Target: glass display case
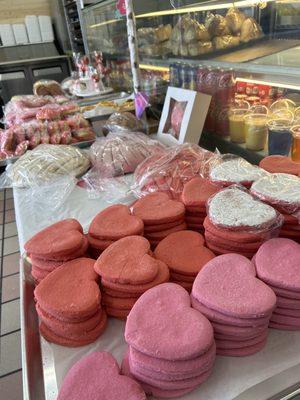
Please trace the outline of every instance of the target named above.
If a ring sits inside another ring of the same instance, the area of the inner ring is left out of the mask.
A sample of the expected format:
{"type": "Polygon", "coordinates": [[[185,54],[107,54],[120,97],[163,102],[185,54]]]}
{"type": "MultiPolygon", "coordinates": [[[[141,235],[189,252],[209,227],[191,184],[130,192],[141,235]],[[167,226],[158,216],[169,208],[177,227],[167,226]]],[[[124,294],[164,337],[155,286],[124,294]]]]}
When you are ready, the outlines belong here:
{"type": "MultiPolygon", "coordinates": [[[[263,124],[266,131],[267,125],[274,116],[271,106],[275,101],[280,112],[290,108],[294,119],[289,124],[299,124],[293,112],[300,104],[300,1],[290,0],[240,0],[235,2],[223,0],[202,2],[190,0],[173,0],[167,1],[151,0],[143,1],[134,0],[134,8],[136,17],[140,63],[143,81],[143,89],[151,94],[154,101],[163,101],[163,88],[166,89],[169,79],[170,85],[200,91],[211,95],[212,99],[205,126],[205,133],[212,144],[214,136],[221,137],[233,145],[237,144],[237,151],[249,150],[258,152],[258,159],[268,152],[267,140],[255,141],[249,132],[254,132],[258,125],[263,124]],[[268,119],[263,115],[259,118],[249,118],[250,129],[243,127],[243,135],[237,139],[234,130],[242,128],[237,123],[239,119],[244,122],[244,116],[240,116],[240,109],[253,110],[254,115],[268,114],[268,119]]],[[[112,86],[128,90],[132,88],[127,40],[126,17],[119,14],[116,1],[107,0],[83,9],[83,14],[87,51],[100,50],[104,53],[107,63],[112,71],[110,77],[112,86]]]]}

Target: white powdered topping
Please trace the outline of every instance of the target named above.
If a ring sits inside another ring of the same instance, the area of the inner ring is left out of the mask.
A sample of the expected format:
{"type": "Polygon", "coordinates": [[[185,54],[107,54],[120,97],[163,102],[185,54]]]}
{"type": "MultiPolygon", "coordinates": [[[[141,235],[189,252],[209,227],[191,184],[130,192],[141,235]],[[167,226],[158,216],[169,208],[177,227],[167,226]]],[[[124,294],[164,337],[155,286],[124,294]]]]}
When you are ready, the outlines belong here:
{"type": "Polygon", "coordinates": [[[264,198],[269,201],[275,204],[280,203],[289,204],[293,206],[300,206],[300,178],[293,175],[282,173],[276,173],[262,178],[257,181],[253,184],[251,188],[251,192],[261,198],[264,198]]]}
{"type": "Polygon", "coordinates": [[[237,188],[228,188],[217,193],[211,200],[209,206],[209,218],[214,224],[230,228],[235,228],[242,227],[254,229],[266,228],[271,226],[275,221],[277,216],[276,212],[272,207],[254,199],[251,195],[237,188]]]}
{"type": "Polygon", "coordinates": [[[236,158],[231,160],[222,162],[211,169],[210,176],[211,180],[215,181],[232,182],[236,183],[243,182],[251,182],[255,181],[259,179],[267,174],[264,170],[256,166],[254,166],[242,158],[236,158]]]}

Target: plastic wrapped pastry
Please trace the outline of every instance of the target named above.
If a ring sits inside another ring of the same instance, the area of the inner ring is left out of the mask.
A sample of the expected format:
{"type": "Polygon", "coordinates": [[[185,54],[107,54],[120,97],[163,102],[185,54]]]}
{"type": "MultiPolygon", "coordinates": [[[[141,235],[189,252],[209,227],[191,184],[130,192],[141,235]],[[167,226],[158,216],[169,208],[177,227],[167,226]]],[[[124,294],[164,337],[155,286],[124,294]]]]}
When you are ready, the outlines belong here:
{"type": "Polygon", "coordinates": [[[103,129],[105,133],[112,132],[120,133],[125,132],[134,132],[143,131],[143,127],[142,122],[135,117],[132,113],[128,112],[116,112],[111,115],[108,119],[103,129]]]}
{"type": "Polygon", "coordinates": [[[46,95],[53,96],[63,95],[63,91],[60,84],[54,80],[42,80],[35,82],[35,83],[33,87],[33,91],[35,95],[46,96],[46,95]]]}
{"type": "Polygon", "coordinates": [[[239,37],[237,36],[226,35],[224,36],[218,36],[214,37],[213,42],[214,47],[217,49],[224,49],[230,47],[239,45],[240,41],[239,37]]]}
{"type": "Polygon", "coordinates": [[[144,45],[152,45],[160,43],[169,40],[172,33],[172,27],[169,23],[168,25],[160,25],[159,27],[155,28],[151,27],[147,28],[142,28],[138,29],[138,33],[139,45],[143,46],[144,45]]]}
{"type": "Polygon", "coordinates": [[[252,18],[247,18],[243,23],[241,28],[241,32],[240,39],[243,42],[247,42],[254,39],[260,38],[263,34],[262,30],[259,24],[252,18]]]}
{"type": "Polygon", "coordinates": [[[188,19],[190,20],[187,20],[187,27],[184,32],[183,36],[184,40],[185,43],[189,43],[193,41],[208,41],[210,40],[210,36],[207,30],[204,25],[199,23],[198,21],[192,19],[188,19]]]}
{"type": "Polygon", "coordinates": [[[228,26],[227,21],[224,17],[218,14],[214,15],[213,14],[209,14],[205,22],[205,26],[211,38],[215,37],[216,36],[222,36],[229,35],[230,31],[228,26]]]}
{"type": "Polygon", "coordinates": [[[196,56],[207,53],[208,52],[212,50],[212,42],[209,41],[205,42],[198,41],[196,42],[192,42],[188,45],[189,55],[192,56],[196,56]]]}
{"type": "Polygon", "coordinates": [[[226,15],[226,18],[227,24],[232,34],[235,35],[239,33],[241,29],[242,25],[246,18],[247,18],[245,14],[238,9],[233,7],[229,9],[226,15]]]}
{"type": "Polygon", "coordinates": [[[159,42],[164,42],[170,39],[172,32],[172,26],[169,24],[165,25],[161,25],[157,28],[155,29],[155,33],[157,38],[159,42]]]}

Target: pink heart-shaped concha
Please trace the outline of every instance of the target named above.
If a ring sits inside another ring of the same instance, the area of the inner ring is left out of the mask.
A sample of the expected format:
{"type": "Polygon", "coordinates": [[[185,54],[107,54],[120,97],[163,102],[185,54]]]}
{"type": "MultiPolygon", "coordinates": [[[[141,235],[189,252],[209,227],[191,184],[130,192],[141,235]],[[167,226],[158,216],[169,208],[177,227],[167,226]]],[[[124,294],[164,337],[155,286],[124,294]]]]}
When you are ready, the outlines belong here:
{"type": "Polygon", "coordinates": [[[130,346],[142,353],[153,357],[168,360],[183,360],[193,358],[205,353],[213,344],[213,330],[209,321],[199,312],[191,308],[190,298],[188,292],[179,285],[171,283],[165,283],[149,290],[141,296],[132,309],[127,319],[125,331],[125,339],[130,346]]]}
{"type": "Polygon", "coordinates": [[[129,236],[119,240],[107,248],[99,257],[95,264],[95,271],[105,280],[122,284],[133,284],[137,285],[153,281],[158,273],[158,262],[150,254],[150,244],[146,238],[139,236],[129,236]]]}
{"type": "Polygon", "coordinates": [[[185,184],[182,194],[182,200],[185,206],[189,207],[204,206],[209,198],[211,196],[219,191],[220,187],[212,183],[208,180],[199,176],[194,178],[185,184]]]}
{"type": "Polygon", "coordinates": [[[68,372],[62,384],[57,400],[81,400],[85,399],[94,400],[98,399],[105,400],[146,400],[146,396],[140,385],[132,379],[125,376],[120,375],[120,368],[112,355],[106,352],[94,352],[80,359],[68,372]]]}
{"type": "Polygon", "coordinates": [[[275,287],[297,291],[300,291],[300,245],[292,240],[284,238],[274,238],[264,243],[257,252],[255,258],[256,271],[259,278],[275,287]]]}
{"type": "Polygon", "coordinates": [[[269,316],[275,307],[276,303],[276,297],[273,291],[264,283],[255,277],[255,267],[246,257],[236,254],[225,254],[217,257],[207,263],[197,276],[193,286],[192,293],[193,297],[206,307],[231,317],[244,318],[252,318],[265,317],[269,316]]]}
{"type": "Polygon", "coordinates": [[[97,283],[98,277],[94,270],[94,260],[87,258],[80,258],[68,262],[59,267],[45,278],[36,288],[34,294],[37,301],[42,308],[50,314],[55,317],[62,320],[79,319],[93,315],[99,309],[101,298],[99,287],[97,283]]]}
{"type": "Polygon", "coordinates": [[[145,225],[159,224],[166,223],[178,220],[183,218],[185,213],[185,209],[184,205],[180,202],[175,200],[170,199],[167,194],[158,192],[149,194],[135,202],[132,207],[132,211],[133,215],[139,217],[143,220],[145,225]]]}
{"type": "Polygon", "coordinates": [[[117,240],[123,237],[128,236],[142,234],[144,226],[143,221],[138,217],[132,215],[128,206],[119,204],[111,206],[105,209],[95,216],[91,224],[89,230],[89,234],[94,237],[102,239],[111,240],[117,240]]]}
{"type": "Polygon", "coordinates": [[[39,232],[26,242],[24,246],[25,249],[28,254],[35,254],[41,257],[41,258],[49,256],[53,257],[58,256],[56,257],[62,256],[76,250],[82,246],[84,242],[83,230],[78,221],[74,219],[67,219],[58,222],[46,228],[39,232]]]}

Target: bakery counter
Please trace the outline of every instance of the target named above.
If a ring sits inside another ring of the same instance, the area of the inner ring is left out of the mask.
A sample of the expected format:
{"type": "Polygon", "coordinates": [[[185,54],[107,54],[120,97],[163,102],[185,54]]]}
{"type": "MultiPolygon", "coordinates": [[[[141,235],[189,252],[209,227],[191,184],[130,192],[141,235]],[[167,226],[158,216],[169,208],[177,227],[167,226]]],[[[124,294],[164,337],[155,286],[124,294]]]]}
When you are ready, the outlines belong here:
{"type": "MultiPolygon", "coordinates": [[[[284,396],[293,392],[300,393],[300,358],[300,332],[288,332],[271,330],[267,345],[262,351],[249,357],[239,358],[218,356],[211,377],[195,391],[182,398],[186,400],[197,400],[201,397],[210,400],[220,399],[225,400],[281,400],[289,398],[284,396]]],[[[33,295],[34,287],[30,272],[31,267],[24,257],[21,261],[21,296],[22,350],[22,360],[24,383],[24,400],[55,400],[63,379],[70,367],[84,355],[95,350],[105,350],[111,352],[120,363],[126,347],[124,339],[124,322],[109,317],[108,325],[103,335],[93,344],[78,348],[68,348],[48,343],[38,334],[38,322],[33,295]]],[[[102,199],[90,200],[85,189],[76,187],[64,204],[60,207],[45,207],[42,203],[38,206],[26,190],[14,189],[16,220],[19,236],[21,254],[26,241],[38,231],[46,226],[64,218],[73,217],[78,219],[86,231],[92,218],[101,210],[109,205],[102,199]]],[[[133,198],[129,197],[128,203],[132,202],[133,198]]]]}

